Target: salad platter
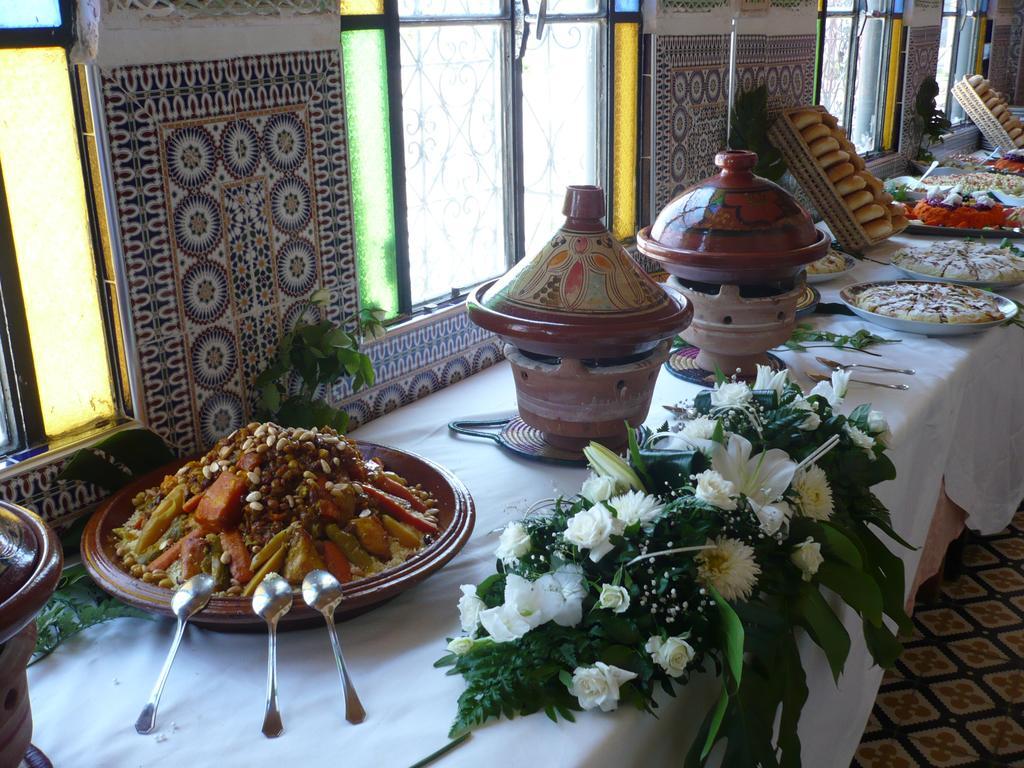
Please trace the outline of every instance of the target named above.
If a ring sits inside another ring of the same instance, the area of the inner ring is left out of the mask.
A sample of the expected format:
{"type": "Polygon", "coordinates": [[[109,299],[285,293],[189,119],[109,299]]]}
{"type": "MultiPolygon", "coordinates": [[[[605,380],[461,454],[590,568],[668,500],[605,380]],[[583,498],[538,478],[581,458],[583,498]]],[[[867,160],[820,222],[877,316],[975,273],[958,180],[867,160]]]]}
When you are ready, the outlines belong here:
{"type": "Polygon", "coordinates": [[[1010,321],[1016,316],[1018,309],[1016,303],[1004,297],[968,286],[917,280],[895,280],[859,283],[843,289],[839,295],[841,300],[855,315],[875,324],[895,331],[933,336],[951,336],[975,334],[1010,321]]]}
{"type": "Polygon", "coordinates": [[[918,201],[908,212],[910,222],[907,233],[937,236],[987,238],[985,237],[1015,238],[1024,237],[1018,225],[1022,209],[1004,205],[985,192],[964,193],[958,185],[947,192],[932,190],[927,198],[918,201]]]}
{"type": "MultiPolygon", "coordinates": [[[[419,583],[454,557],[472,533],[475,516],[473,500],[465,486],[448,470],[420,456],[380,445],[351,441],[329,430],[317,431],[251,424],[215,444],[202,458],[177,462],[139,478],[102,505],[85,526],[81,547],[83,565],[98,585],[113,596],[146,612],[172,616],[171,598],[178,584],[197,572],[209,573],[218,584],[212,600],[192,622],[217,630],[256,631],[265,624],[250,608],[252,592],[267,573],[279,572],[295,586],[312,569],[327,569],[343,583],[345,596],[336,613],[341,618],[355,616],[419,583]]],[[[310,627],[323,619],[310,607],[297,604],[281,621],[282,628],[310,627]]]]}

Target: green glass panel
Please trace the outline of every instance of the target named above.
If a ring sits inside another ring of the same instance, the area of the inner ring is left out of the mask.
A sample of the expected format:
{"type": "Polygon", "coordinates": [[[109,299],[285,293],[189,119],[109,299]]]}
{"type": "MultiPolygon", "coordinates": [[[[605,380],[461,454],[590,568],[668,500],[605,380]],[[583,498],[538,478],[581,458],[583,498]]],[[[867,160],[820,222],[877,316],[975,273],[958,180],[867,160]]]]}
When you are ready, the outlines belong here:
{"type": "Polygon", "coordinates": [[[361,306],[384,309],[390,319],[398,314],[398,302],[394,206],[392,187],[392,166],[385,44],[383,30],[344,30],[341,41],[344,66],[345,97],[353,203],[358,280],[361,306]]]}

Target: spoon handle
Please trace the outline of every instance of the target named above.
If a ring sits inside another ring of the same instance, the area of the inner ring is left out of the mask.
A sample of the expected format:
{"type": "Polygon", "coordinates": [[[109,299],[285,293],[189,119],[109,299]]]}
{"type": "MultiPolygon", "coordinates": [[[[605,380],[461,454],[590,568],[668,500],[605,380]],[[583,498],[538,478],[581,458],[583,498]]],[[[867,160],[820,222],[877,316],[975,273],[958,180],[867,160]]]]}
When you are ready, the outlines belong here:
{"type": "Polygon", "coordinates": [[[178,618],[175,635],[156,683],[145,706],[136,721],[135,728],[139,734],[147,734],[153,731],[155,727],[157,710],[164,686],[167,680],[174,659],[183,636],[187,619],[178,618]]]}
{"type": "Polygon", "coordinates": [[[849,367],[854,367],[865,368],[887,372],[908,375],[915,375],[916,371],[913,369],[901,369],[889,368],[860,363],[850,365],[849,367]]]}
{"type": "Polygon", "coordinates": [[[324,616],[330,638],[336,664],[345,695],[346,718],[350,723],[357,724],[363,722],[366,714],[364,709],[348,674],[336,628],[333,619],[333,615],[325,611],[324,616]]]}
{"type": "Polygon", "coordinates": [[[281,735],[284,730],[280,713],[278,708],[277,687],[277,666],[276,662],[277,650],[277,629],[276,622],[268,622],[268,657],[267,678],[266,709],[262,729],[263,734],[268,738],[275,738],[281,735]]]}
{"type": "Polygon", "coordinates": [[[909,385],[905,384],[895,384],[870,381],[862,379],[856,379],[850,378],[851,381],[869,385],[879,387],[903,391],[909,390],[909,385]]]}

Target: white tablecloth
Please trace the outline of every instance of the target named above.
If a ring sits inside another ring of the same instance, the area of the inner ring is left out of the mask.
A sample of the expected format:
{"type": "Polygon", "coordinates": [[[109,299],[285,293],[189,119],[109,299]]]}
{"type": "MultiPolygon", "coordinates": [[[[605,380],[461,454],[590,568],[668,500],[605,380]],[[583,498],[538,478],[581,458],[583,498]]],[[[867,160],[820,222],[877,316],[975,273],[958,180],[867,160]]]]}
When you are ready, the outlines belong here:
{"type": "MultiPolygon", "coordinates": [[[[342,698],[324,630],[285,633],[280,640],[280,696],[286,734],[271,741],[260,735],[264,699],[265,637],[189,630],[165,691],[156,735],[139,736],[132,729],[172,637],[171,621],[120,620],[88,631],[30,670],[36,744],[61,768],[99,766],[407,766],[444,744],[462,682],[431,667],[444,650],[445,638],[459,632],[456,605],[460,584],[478,582],[493,570],[494,529],[519,516],[534,499],[577,491],[585,472],[516,459],[489,442],[449,434],[448,420],[509,414],[516,402],[508,364],[500,364],[365,426],[357,436],[423,454],[450,468],[467,484],[476,501],[478,518],[472,539],[454,561],[428,581],[374,611],[339,626],[353,677],[369,715],[363,725],[351,726],[342,719],[342,698]]],[[[899,392],[852,384],[846,408],[868,401],[888,415],[893,432],[892,456],[900,477],[877,490],[892,511],[896,529],[915,546],[924,542],[943,476],[951,499],[971,513],[967,525],[988,533],[1004,527],[1024,493],[1024,330],[1008,326],[978,336],[944,340],[906,334],[900,344],[878,348],[887,363],[918,369],[911,379],[882,374],[878,380],[911,382],[911,391],[899,392]]],[[[542,715],[488,725],[443,759],[442,766],[677,766],[716,691],[714,679],[696,679],[675,699],[665,699],[660,720],[632,711],[579,714],[577,724],[554,724],[542,715]]],[[[870,665],[858,626],[850,621],[853,652],[837,689],[817,648],[803,649],[812,692],[801,722],[805,767],[846,766],[860,739],[883,673],[870,665]]],[[[698,388],[661,373],[649,422],[657,426],[666,416],[660,406],[693,396],[698,388]]],[[[862,261],[852,275],[822,286],[823,301],[834,301],[837,287],[860,280],[898,276],[895,269],[862,261]]],[[[855,318],[814,316],[814,325],[853,332],[866,324],[855,318]]],[[[785,353],[801,384],[804,370],[821,370],[809,353],[785,353]]],[[[819,350],[833,358],[855,363],[879,360],[853,351],[819,350]]],[[[909,585],[920,553],[903,551],[909,585]]],[[[882,259],[893,247],[871,254],[882,259]]],[[[874,327],[882,336],[900,335],[874,327]]]]}

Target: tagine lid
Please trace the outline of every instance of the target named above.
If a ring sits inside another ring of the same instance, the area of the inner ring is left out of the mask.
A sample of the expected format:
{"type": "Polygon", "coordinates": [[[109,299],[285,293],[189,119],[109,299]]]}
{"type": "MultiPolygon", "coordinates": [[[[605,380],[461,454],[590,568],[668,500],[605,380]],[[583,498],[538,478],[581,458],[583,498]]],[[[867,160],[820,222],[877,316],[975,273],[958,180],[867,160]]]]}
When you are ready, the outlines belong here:
{"type": "Polygon", "coordinates": [[[54,591],[60,576],[63,558],[58,538],[51,528],[33,513],[19,506],[0,501],[0,645],[16,634],[35,617],[54,591]]]}
{"type": "Polygon", "coordinates": [[[601,355],[630,354],[655,345],[686,327],[693,312],[685,298],[653,281],[603,225],[604,195],[599,186],[569,186],[562,209],[567,221],[535,256],[521,262],[496,281],[475,291],[468,303],[471,320],[528,350],[539,345],[546,347],[557,335],[565,335],[565,342],[574,347],[602,342],[601,355]]]}
{"type": "Polygon", "coordinates": [[[670,273],[695,280],[713,282],[747,282],[751,280],[775,280],[793,276],[805,265],[823,256],[829,245],[829,236],[816,228],[810,214],[782,187],[753,173],[758,155],[749,151],[731,150],[718,153],[714,161],[720,172],[687,189],[666,205],[653,224],[638,233],[637,242],[640,251],[663,265],[670,273]]]}

